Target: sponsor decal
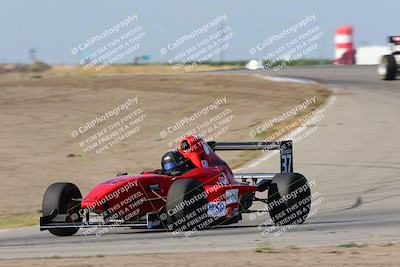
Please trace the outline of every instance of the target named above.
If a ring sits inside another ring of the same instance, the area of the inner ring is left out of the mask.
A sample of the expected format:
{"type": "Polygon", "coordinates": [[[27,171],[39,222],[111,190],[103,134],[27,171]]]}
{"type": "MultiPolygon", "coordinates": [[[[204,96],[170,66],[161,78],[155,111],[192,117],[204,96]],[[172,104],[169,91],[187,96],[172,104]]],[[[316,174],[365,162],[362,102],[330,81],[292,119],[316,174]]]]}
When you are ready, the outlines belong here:
{"type": "Polygon", "coordinates": [[[222,173],[222,177],[217,178],[219,179],[219,183],[223,185],[225,185],[229,184],[229,182],[225,174],[226,173],[222,173]]]}
{"type": "Polygon", "coordinates": [[[211,217],[222,217],[227,215],[227,213],[226,202],[212,202],[208,203],[207,215],[211,217]]]}
{"type": "Polygon", "coordinates": [[[234,208],[233,211],[233,216],[236,216],[240,213],[238,211],[240,210],[238,208],[234,208]]]}
{"type": "Polygon", "coordinates": [[[160,226],[161,225],[161,221],[159,220],[155,220],[153,221],[147,221],[147,228],[150,229],[156,228],[160,226]]]}
{"type": "Polygon", "coordinates": [[[201,160],[201,163],[203,168],[207,168],[208,166],[208,161],[206,160],[201,160]]]}
{"type": "Polygon", "coordinates": [[[151,184],[150,186],[149,184],[149,188],[151,191],[155,190],[159,190],[160,188],[160,184],[151,184]]]}
{"type": "Polygon", "coordinates": [[[238,201],[239,189],[231,189],[226,191],[226,201],[227,205],[231,204],[238,203],[238,201]]]}
{"type": "Polygon", "coordinates": [[[156,214],[147,214],[147,228],[150,229],[159,227],[161,225],[161,221],[162,220],[158,219],[158,215],[156,214]]]}
{"type": "Polygon", "coordinates": [[[210,149],[208,145],[209,144],[203,143],[203,148],[205,153],[208,155],[210,154],[210,149]]]}

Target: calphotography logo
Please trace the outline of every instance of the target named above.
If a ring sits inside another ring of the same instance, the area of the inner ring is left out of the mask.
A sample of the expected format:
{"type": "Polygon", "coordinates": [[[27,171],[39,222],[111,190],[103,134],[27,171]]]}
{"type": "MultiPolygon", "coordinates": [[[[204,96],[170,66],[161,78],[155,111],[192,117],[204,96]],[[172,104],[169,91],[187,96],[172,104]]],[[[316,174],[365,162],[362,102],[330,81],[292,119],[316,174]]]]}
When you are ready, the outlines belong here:
{"type": "Polygon", "coordinates": [[[160,49],[160,54],[163,56],[169,56],[171,57],[167,60],[168,64],[172,65],[172,69],[176,71],[182,70],[187,71],[192,71],[200,65],[205,64],[217,56],[223,56],[223,54],[229,47],[231,40],[237,35],[231,26],[227,24],[227,15],[223,14],[214,18],[200,27],[196,28],[192,31],[184,34],[175,40],[160,49]]]}
{"type": "Polygon", "coordinates": [[[91,71],[89,70],[101,71],[108,66],[119,62],[127,57],[133,56],[141,47],[141,43],[147,34],[143,27],[137,23],[139,19],[138,14],[129,15],[117,24],[105,29],[101,32],[94,35],[89,38],[75,47],[71,49],[71,54],[77,57],[80,65],[84,71],[91,71]]]}
{"type": "Polygon", "coordinates": [[[71,136],[75,139],[79,139],[78,144],[84,153],[88,153],[93,152],[98,155],[109,150],[124,141],[140,132],[142,123],[146,118],[146,114],[138,104],[138,96],[132,98],[128,98],[125,102],[106,112],[92,119],[71,132],[71,136]]]}
{"type": "Polygon", "coordinates": [[[120,112],[126,109],[129,109],[130,106],[138,103],[138,99],[136,96],[135,98],[131,98],[127,99],[127,101],[119,106],[105,113],[104,113],[98,117],[93,118],[92,120],[81,126],[76,130],[74,130],[71,134],[72,137],[76,137],[80,134],[84,133],[88,130],[105,121],[109,118],[111,118],[115,116],[118,116],[120,112]]]}
{"type": "Polygon", "coordinates": [[[226,97],[222,97],[217,99],[212,103],[197,111],[193,113],[189,116],[188,117],[184,117],[180,120],[175,122],[174,125],[169,126],[165,129],[164,129],[160,132],[160,136],[164,138],[165,137],[169,134],[171,134],[202,117],[204,117],[214,110],[218,110],[222,105],[226,105],[227,103],[227,99],[226,97]]]}
{"type": "Polygon", "coordinates": [[[277,124],[297,115],[298,113],[306,110],[308,106],[317,104],[316,103],[316,97],[314,96],[315,97],[308,98],[303,102],[292,109],[284,113],[277,117],[274,117],[258,126],[248,134],[252,137],[253,137],[266,131],[270,128],[277,124]]]}
{"type": "Polygon", "coordinates": [[[306,16],[302,19],[289,27],[266,38],[262,41],[249,49],[249,55],[258,57],[257,64],[262,65],[264,69],[273,69],[274,71],[278,71],[290,66],[297,65],[299,61],[313,53],[318,49],[318,46],[325,34],[320,25],[315,25],[317,21],[317,15],[315,14],[306,16]]]}

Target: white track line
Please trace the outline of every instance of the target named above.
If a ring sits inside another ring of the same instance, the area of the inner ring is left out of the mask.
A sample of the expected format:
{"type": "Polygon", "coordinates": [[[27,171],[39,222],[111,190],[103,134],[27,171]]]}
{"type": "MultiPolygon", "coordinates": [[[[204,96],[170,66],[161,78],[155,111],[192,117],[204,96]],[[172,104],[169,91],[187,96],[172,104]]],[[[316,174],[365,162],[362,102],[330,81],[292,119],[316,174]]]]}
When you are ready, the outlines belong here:
{"type": "Polygon", "coordinates": [[[258,75],[253,75],[255,76],[272,81],[279,82],[289,82],[307,84],[318,84],[316,81],[308,79],[297,78],[283,77],[266,76],[258,75]]]}
{"type": "MultiPolygon", "coordinates": [[[[235,172],[242,171],[242,170],[255,167],[266,161],[270,159],[277,154],[279,154],[279,150],[275,150],[270,152],[265,155],[250,162],[232,171],[235,172]]],[[[289,138],[294,139],[307,129],[310,128],[306,126],[310,124],[310,122],[317,116],[313,116],[303,123],[298,127],[283,137],[282,140],[285,140],[289,138]]],[[[304,79],[286,78],[256,75],[254,76],[260,77],[264,79],[280,82],[292,82],[301,81],[297,83],[317,84],[317,82],[310,80],[304,79]]],[[[320,109],[320,113],[324,114],[335,102],[337,98],[336,95],[332,95],[329,99],[327,103],[320,109]]],[[[328,86],[329,89],[334,92],[338,89],[328,86]]]]}

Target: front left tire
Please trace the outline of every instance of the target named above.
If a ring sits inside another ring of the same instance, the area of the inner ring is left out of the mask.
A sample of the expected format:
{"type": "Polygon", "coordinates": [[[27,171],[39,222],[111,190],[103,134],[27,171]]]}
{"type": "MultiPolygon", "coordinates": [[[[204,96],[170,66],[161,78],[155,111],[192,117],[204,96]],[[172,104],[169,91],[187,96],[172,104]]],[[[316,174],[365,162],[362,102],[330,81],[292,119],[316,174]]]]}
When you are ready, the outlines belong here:
{"type": "MultiPolygon", "coordinates": [[[[82,222],[82,218],[79,213],[80,207],[80,201],[77,200],[82,198],[81,193],[77,186],[71,183],[54,183],[48,187],[44,195],[42,206],[42,210],[43,216],[48,216],[52,214],[53,210],[56,210],[58,215],[65,215],[65,223],[78,223],[82,222]]],[[[61,236],[70,236],[75,234],[79,229],[78,227],[73,227],[69,228],[59,228],[49,229],[49,232],[54,235],[61,236]]]]}

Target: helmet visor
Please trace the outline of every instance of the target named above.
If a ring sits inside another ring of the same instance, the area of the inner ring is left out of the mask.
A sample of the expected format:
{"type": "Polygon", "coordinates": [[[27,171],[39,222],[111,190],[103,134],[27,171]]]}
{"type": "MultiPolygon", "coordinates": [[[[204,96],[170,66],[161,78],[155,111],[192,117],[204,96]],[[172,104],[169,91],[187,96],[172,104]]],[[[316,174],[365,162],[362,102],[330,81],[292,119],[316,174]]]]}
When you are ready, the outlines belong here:
{"type": "Polygon", "coordinates": [[[174,162],[166,162],[163,164],[163,168],[165,171],[169,171],[175,168],[176,167],[176,163],[174,162]]]}

